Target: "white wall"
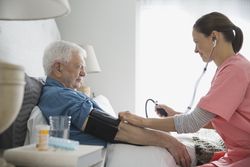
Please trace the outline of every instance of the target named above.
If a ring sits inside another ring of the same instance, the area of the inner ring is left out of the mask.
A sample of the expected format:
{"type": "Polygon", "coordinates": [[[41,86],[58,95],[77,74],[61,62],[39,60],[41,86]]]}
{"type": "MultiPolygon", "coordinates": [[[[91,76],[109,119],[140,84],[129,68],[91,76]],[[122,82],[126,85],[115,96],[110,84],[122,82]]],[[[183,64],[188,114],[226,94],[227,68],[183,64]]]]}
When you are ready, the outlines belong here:
{"type": "Polygon", "coordinates": [[[58,31],[57,26],[53,18],[49,20],[27,21],[0,21],[0,61],[8,62],[11,63],[21,65],[25,68],[25,72],[29,75],[35,77],[39,77],[44,76],[44,73],[42,65],[42,59],[44,48],[52,41],[60,39],[60,35],[58,31]]]}
{"type": "MultiPolygon", "coordinates": [[[[221,12],[227,15],[233,23],[242,29],[244,36],[244,41],[240,53],[250,59],[250,8],[250,2],[245,0],[240,0],[236,1],[230,0],[222,0],[218,2],[215,0],[204,1],[192,0],[170,0],[166,1],[162,0],[153,0],[149,1],[140,1],[141,6],[139,6],[138,17],[138,35],[137,43],[138,53],[136,57],[136,113],[145,117],[144,109],[144,105],[147,98],[152,98],[171,107],[180,112],[184,112],[191,102],[195,85],[198,78],[201,74],[205,64],[201,59],[199,55],[194,53],[195,46],[192,37],[192,27],[195,21],[202,15],[215,11],[221,12]]],[[[201,97],[205,95],[209,89],[211,81],[217,68],[215,64],[211,61],[206,72],[198,86],[195,99],[193,105],[193,109],[201,97]]],[[[158,117],[155,113],[153,104],[149,103],[148,111],[150,117],[158,117]]]]}
{"type": "Polygon", "coordinates": [[[92,88],[96,95],[101,94],[105,95],[110,101],[116,112],[120,111],[129,110],[133,111],[135,107],[135,12],[136,0],[71,0],[70,3],[72,11],[68,16],[56,19],[57,24],[61,34],[62,39],[82,44],[90,44],[94,46],[97,57],[102,70],[102,73],[93,74],[89,74],[86,79],[86,83],[92,88]]]}

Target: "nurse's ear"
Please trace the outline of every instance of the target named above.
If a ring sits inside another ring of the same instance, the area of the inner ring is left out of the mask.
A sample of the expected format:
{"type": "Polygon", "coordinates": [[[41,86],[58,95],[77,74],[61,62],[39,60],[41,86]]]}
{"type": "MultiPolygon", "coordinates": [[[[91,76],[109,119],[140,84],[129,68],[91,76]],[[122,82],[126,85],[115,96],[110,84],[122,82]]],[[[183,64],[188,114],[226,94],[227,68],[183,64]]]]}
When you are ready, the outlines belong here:
{"type": "Polygon", "coordinates": [[[212,31],[211,36],[210,34],[212,41],[213,47],[216,47],[219,34],[219,32],[217,31],[212,31]]]}

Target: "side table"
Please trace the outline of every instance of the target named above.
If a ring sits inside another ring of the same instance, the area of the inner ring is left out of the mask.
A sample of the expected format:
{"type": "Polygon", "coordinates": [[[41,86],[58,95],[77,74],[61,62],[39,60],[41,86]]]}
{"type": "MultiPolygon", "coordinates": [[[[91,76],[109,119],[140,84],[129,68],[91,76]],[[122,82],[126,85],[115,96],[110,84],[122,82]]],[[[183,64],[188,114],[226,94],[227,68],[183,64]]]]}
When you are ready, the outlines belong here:
{"type": "Polygon", "coordinates": [[[34,145],[26,145],[28,146],[24,146],[11,149],[5,150],[3,156],[7,162],[11,163],[17,166],[34,167],[34,166],[39,167],[81,167],[98,166],[98,167],[103,165],[104,163],[106,151],[103,146],[84,145],[80,145],[78,149],[73,151],[64,150],[58,149],[50,149],[47,151],[37,151],[37,150],[34,145]]]}

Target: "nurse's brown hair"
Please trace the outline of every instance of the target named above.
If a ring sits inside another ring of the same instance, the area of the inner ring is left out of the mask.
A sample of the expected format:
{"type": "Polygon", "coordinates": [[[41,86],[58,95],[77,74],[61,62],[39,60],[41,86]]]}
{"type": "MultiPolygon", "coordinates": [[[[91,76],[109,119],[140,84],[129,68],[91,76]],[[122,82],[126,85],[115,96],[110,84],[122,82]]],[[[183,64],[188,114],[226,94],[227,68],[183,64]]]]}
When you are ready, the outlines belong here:
{"type": "Polygon", "coordinates": [[[225,40],[232,43],[232,46],[235,53],[239,52],[242,46],[243,42],[243,34],[241,29],[232,23],[228,17],[221,13],[217,12],[212,12],[201,17],[197,20],[193,26],[194,29],[199,32],[204,34],[206,36],[210,36],[213,30],[220,32],[224,35],[225,40]]]}

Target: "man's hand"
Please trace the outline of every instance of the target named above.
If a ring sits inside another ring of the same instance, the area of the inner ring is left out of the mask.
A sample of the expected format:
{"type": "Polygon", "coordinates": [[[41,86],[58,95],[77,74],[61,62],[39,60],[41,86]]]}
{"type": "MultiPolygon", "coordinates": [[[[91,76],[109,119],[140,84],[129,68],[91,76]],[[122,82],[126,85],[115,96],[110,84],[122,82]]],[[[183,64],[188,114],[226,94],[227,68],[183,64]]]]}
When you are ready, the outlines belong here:
{"type": "Polygon", "coordinates": [[[85,94],[89,97],[91,96],[91,88],[87,86],[82,86],[78,89],[76,90],[80,91],[85,94]]]}
{"type": "Polygon", "coordinates": [[[172,136],[168,136],[171,138],[168,147],[167,145],[167,149],[174,158],[176,162],[176,164],[181,166],[182,167],[189,167],[191,166],[191,162],[192,162],[185,145],[180,142],[175,138],[172,136]]]}

